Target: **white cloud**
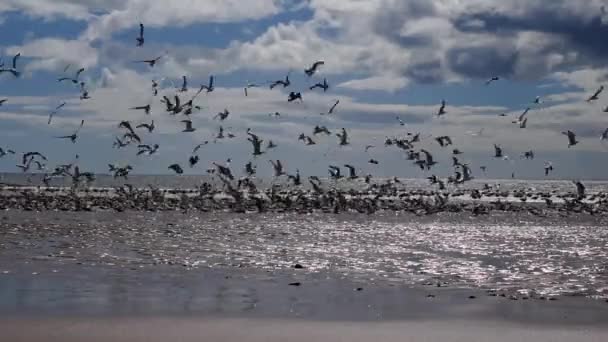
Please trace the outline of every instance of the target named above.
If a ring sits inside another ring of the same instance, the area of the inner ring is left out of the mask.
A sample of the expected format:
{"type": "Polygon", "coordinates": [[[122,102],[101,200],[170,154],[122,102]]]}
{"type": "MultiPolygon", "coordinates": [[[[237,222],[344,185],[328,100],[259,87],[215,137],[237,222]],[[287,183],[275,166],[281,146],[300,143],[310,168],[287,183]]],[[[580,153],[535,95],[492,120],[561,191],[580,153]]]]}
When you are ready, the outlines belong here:
{"type": "Polygon", "coordinates": [[[392,92],[396,92],[395,91],[405,87],[408,83],[407,79],[403,77],[383,76],[376,76],[363,79],[359,79],[347,81],[342,83],[338,85],[338,87],[356,90],[380,90],[392,92]]]}

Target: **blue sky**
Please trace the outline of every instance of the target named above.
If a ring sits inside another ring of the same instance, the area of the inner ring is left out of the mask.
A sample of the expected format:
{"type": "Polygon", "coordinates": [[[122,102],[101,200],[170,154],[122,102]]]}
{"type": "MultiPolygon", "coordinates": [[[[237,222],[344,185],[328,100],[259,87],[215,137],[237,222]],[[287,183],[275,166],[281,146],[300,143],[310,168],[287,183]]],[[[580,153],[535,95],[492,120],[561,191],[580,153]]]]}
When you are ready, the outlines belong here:
{"type": "MultiPolygon", "coordinates": [[[[364,173],[402,177],[447,176],[453,173],[450,149],[442,149],[431,137],[449,135],[464,154],[459,158],[472,166],[476,177],[505,178],[514,173],[521,178],[542,178],[545,161],[554,163],[554,178],[607,179],[607,146],[599,138],[608,124],[608,95],[590,103],[585,100],[608,79],[607,51],[601,38],[608,29],[608,16],[603,8],[608,1],[474,0],[313,0],[184,1],[140,0],[0,0],[1,51],[6,64],[19,51],[21,78],[0,74],[0,97],[9,99],[0,109],[0,147],[22,152],[39,151],[49,156],[48,168],[80,156],[80,168],[105,173],[108,163],[133,164],[136,173],[155,174],[169,173],[167,166],[176,162],[185,166],[194,146],[215,136],[220,125],[237,136],[210,144],[199,150],[200,164],[186,173],[201,174],[214,162],[231,158],[237,170],[253,157],[244,131],[249,127],[266,141],[272,140],[280,146],[255,159],[261,175],[271,175],[270,159],[282,159],[290,172],[300,169],[305,174],[327,175],[327,165],[354,164],[364,173]],[[198,131],[182,134],[184,116],[167,115],[159,98],[174,95],[183,75],[189,78],[189,97],[213,74],[216,78],[216,90],[196,99],[202,110],[190,116],[198,131]],[[408,132],[420,132],[425,139],[416,148],[430,150],[440,163],[429,172],[419,171],[398,149],[383,147],[385,137],[406,137],[408,132]],[[154,120],[157,128],[153,134],[140,132],[145,143],[161,145],[157,155],[136,157],[136,145],[118,150],[112,147],[113,140],[124,132],[116,127],[122,119],[137,124],[154,120]],[[339,147],[337,137],[315,137],[317,145],[307,147],[296,139],[301,132],[311,136],[314,125],[325,125],[335,133],[344,126],[351,136],[351,146],[339,147]],[[68,64],[70,75],[81,67],[86,69],[81,78],[87,85],[92,99],[80,100],[77,87],[56,81],[68,64]],[[282,79],[289,72],[293,83],[290,88],[269,90],[268,81],[282,79]],[[85,125],[76,144],[54,138],[72,133],[84,118],[85,125]],[[511,122],[527,107],[532,107],[525,130],[511,122]],[[308,79],[303,70],[317,60],[326,61],[317,74],[308,79]],[[161,55],[165,56],[154,69],[132,62],[161,55]],[[309,86],[326,78],[331,85],[327,93],[307,90],[309,86]],[[134,46],[140,20],[146,25],[144,47],[134,46]],[[286,103],[288,91],[303,91],[304,103],[286,103]],[[562,131],[571,129],[581,142],[571,149],[562,131]],[[502,145],[509,160],[494,160],[493,144],[502,145]],[[232,113],[224,123],[211,118],[226,107],[232,113]],[[67,103],[48,126],[48,113],[63,101],[67,103]],[[163,80],[159,97],[151,95],[151,80],[163,80]],[[151,116],[128,108],[151,103],[151,116]],[[341,100],[335,115],[320,116],[337,100],[341,100]],[[440,100],[447,100],[447,114],[437,119],[440,100]],[[519,157],[526,151],[533,150],[538,158],[530,162],[519,157]],[[243,87],[249,82],[262,84],[244,96],[243,87]],[[501,79],[487,86],[484,81],[495,75],[501,79]],[[268,113],[281,112],[281,118],[268,117],[268,113]],[[479,171],[479,166],[489,167],[486,176],[479,171]],[[378,166],[367,163],[372,158],[381,161],[378,166]],[[365,145],[377,146],[365,153],[365,145]],[[398,115],[407,125],[399,126],[398,115]],[[532,104],[538,95],[543,102],[532,104]]],[[[14,172],[19,155],[0,158],[0,171],[14,172]]]]}

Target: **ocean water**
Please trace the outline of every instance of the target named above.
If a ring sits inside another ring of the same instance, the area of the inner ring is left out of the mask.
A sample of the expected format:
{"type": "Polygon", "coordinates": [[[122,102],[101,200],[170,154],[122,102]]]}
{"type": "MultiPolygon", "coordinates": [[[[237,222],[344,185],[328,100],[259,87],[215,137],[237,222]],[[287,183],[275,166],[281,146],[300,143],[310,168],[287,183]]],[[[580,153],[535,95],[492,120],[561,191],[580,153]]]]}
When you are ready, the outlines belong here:
{"type": "Polygon", "coordinates": [[[419,286],[447,286],[484,288],[536,296],[573,295],[608,299],[608,220],[603,217],[578,216],[541,218],[526,214],[498,213],[483,217],[473,217],[464,213],[453,214],[445,213],[429,217],[421,217],[411,214],[386,213],[377,215],[343,214],[262,214],[149,212],[96,212],[90,213],[5,211],[0,215],[0,273],[23,263],[44,263],[114,267],[121,269],[143,267],[150,273],[157,267],[229,269],[264,271],[269,270],[289,270],[297,263],[305,267],[304,272],[333,274],[366,282],[381,282],[419,286]]]}

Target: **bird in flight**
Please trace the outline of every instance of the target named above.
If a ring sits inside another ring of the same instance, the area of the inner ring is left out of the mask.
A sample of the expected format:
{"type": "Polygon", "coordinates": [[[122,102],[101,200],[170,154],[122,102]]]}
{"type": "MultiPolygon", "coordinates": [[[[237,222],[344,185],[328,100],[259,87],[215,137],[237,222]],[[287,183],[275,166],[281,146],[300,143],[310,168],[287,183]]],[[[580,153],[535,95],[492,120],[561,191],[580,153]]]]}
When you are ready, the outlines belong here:
{"type": "Polygon", "coordinates": [[[270,84],[270,89],[274,89],[276,86],[281,85],[284,87],[282,88],[286,88],[291,85],[290,79],[289,78],[289,74],[291,73],[288,73],[285,78],[284,80],[278,80],[270,84]]]}
{"type": "Polygon", "coordinates": [[[561,133],[565,135],[568,137],[569,145],[568,143],[568,148],[569,148],[578,144],[578,142],[576,139],[576,134],[573,132],[569,130],[565,132],[563,132],[561,133]]]}
{"type": "Polygon", "coordinates": [[[173,170],[176,174],[180,175],[184,172],[182,168],[179,164],[172,164],[167,168],[173,170]]]}
{"type": "Polygon", "coordinates": [[[199,90],[196,95],[199,95],[204,90],[206,90],[207,93],[213,92],[215,88],[214,87],[214,77],[212,74],[209,79],[209,81],[207,85],[201,85],[199,90]]]}
{"type": "Polygon", "coordinates": [[[494,158],[503,158],[503,151],[501,147],[499,145],[495,144],[494,143],[495,154],[494,158]]]}
{"type": "Polygon", "coordinates": [[[300,92],[290,92],[289,96],[288,97],[288,102],[292,102],[299,99],[301,103],[303,100],[302,96],[300,92]]]}
{"type": "Polygon", "coordinates": [[[134,63],[144,63],[149,65],[149,67],[154,67],[159,60],[164,56],[160,56],[153,59],[144,60],[134,61],[134,63]]]}
{"type": "Polygon", "coordinates": [[[324,93],[325,92],[329,89],[329,86],[326,78],[325,77],[322,83],[317,83],[309,88],[311,90],[313,90],[317,88],[323,89],[324,93]]]}
{"type": "Polygon", "coordinates": [[[140,106],[129,108],[132,110],[142,110],[146,113],[144,114],[150,114],[151,109],[151,105],[149,104],[144,106],[140,106]]]}
{"type": "Polygon", "coordinates": [[[337,135],[339,139],[339,144],[340,146],[344,146],[349,145],[348,136],[347,132],[346,132],[345,128],[341,128],[341,133],[336,133],[336,137],[337,135]]]}
{"type": "Polygon", "coordinates": [[[447,113],[445,109],[446,107],[446,101],[444,100],[442,100],[441,105],[437,114],[437,116],[441,116],[446,114],[447,113]]]}
{"type": "Polygon", "coordinates": [[[67,81],[71,81],[73,84],[77,84],[80,82],[79,79],[80,75],[85,71],[85,68],[81,68],[74,74],[76,75],[72,78],[73,77],[62,77],[57,80],[59,82],[67,81]]]}
{"type": "Polygon", "coordinates": [[[140,30],[139,31],[139,35],[136,39],[137,43],[137,47],[139,47],[143,46],[145,41],[144,36],[144,25],[145,24],[141,23],[139,25],[140,30]]]}
{"type": "Polygon", "coordinates": [[[75,144],[78,137],[78,134],[84,125],[84,120],[82,120],[79,127],[78,128],[74,133],[70,135],[57,137],[59,139],[70,139],[72,143],[74,143],[75,144]]]}
{"type": "Polygon", "coordinates": [[[187,92],[188,90],[188,86],[187,88],[188,82],[187,83],[187,78],[184,74],[184,76],[182,76],[182,85],[180,89],[177,91],[182,92],[187,92]]]}
{"type": "Polygon", "coordinates": [[[501,79],[497,76],[495,76],[486,81],[485,86],[489,85],[493,82],[499,81],[501,79]]]}
{"type": "Polygon", "coordinates": [[[58,111],[66,105],[66,102],[63,102],[52,111],[49,115],[48,122],[47,124],[50,125],[53,118],[58,112],[58,111]]]}
{"type": "Polygon", "coordinates": [[[592,96],[590,96],[587,100],[587,102],[590,102],[595,101],[599,99],[599,95],[603,92],[605,86],[601,85],[592,96]]]}
{"type": "Polygon", "coordinates": [[[137,156],[139,156],[143,154],[147,154],[149,156],[157,152],[159,146],[158,144],[154,144],[153,146],[142,144],[140,145],[138,145],[139,152],[138,150],[137,156]]]}
{"type": "Polygon", "coordinates": [[[12,67],[7,69],[7,68],[2,67],[1,69],[0,67],[0,74],[7,72],[11,73],[15,78],[19,77],[21,73],[17,70],[17,62],[21,55],[22,54],[18,53],[13,57],[12,62],[12,67]]]}
{"type": "Polygon", "coordinates": [[[185,124],[186,127],[185,128],[182,132],[188,132],[188,133],[196,131],[196,129],[192,127],[192,121],[190,120],[182,120],[181,122],[185,124]]]}
{"type": "Polygon", "coordinates": [[[602,134],[600,138],[601,142],[602,141],[608,140],[608,128],[606,128],[602,134]]]}
{"type": "Polygon", "coordinates": [[[321,113],[321,115],[325,115],[326,114],[330,115],[334,113],[336,109],[340,102],[340,100],[335,100],[335,101],[328,111],[327,113],[321,113]]]}
{"type": "Polygon", "coordinates": [[[319,67],[325,64],[325,62],[323,61],[317,61],[309,68],[305,69],[305,74],[310,77],[315,74],[318,70],[319,67]]]}
{"type": "Polygon", "coordinates": [[[230,113],[227,108],[222,112],[220,112],[214,116],[214,120],[218,118],[221,120],[219,121],[224,121],[229,115],[230,113]]]}
{"type": "Polygon", "coordinates": [[[149,133],[152,133],[155,128],[155,124],[153,119],[150,124],[143,123],[136,126],[136,128],[143,128],[147,129],[149,133]]]}

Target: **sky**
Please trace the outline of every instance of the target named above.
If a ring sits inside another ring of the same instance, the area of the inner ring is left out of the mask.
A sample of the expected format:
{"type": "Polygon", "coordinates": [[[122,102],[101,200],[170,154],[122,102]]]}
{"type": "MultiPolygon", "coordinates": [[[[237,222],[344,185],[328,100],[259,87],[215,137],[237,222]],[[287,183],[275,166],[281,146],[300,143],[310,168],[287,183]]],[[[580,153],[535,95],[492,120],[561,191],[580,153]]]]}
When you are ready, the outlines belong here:
{"type": "Polygon", "coordinates": [[[260,175],[272,175],[271,159],[281,159],[289,173],[326,176],[328,165],[354,164],[361,174],[404,177],[449,176],[454,172],[451,156],[453,147],[465,152],[458,158],[471,166],[476,177],[544,179],[544,162],[551,161],[555,170],[550,179],[608,179],[608,144],[599,140],[608,123],[608,91],[593,102],[585,101],[608,80],[608,25],[607,0],[307,0],[0,0],[0,54],[8,66],[16,53],[22,53],[17,66],[22,76],[0,75],[0,99],[8,99],[0,108],[0,148],[17,150],[18,155],[0,158],[0,172],[17,172],[16,164],[22,152],[39,151],[48,156],[48,168],[73,161],[78,154],[81,170],[107,172],[107,164],[132,165],[139,174],[171,174],[168,165],[179,162],[188,174],[201,174],[214,163],[231,158],[233,168],[240,171],[248,160],[256,163],[260,175]],[[174,96],[185,74],[189,90],[179,96],[189,98],[214,74],[216,90],[195,99],[201,109],[190,116],[196,132],[182,133],[184,115],[169,116],[160,100],[163,95],[174,96]],[[136,124],[155,122],[156,130],[151,134],[138,130],[145,144],[160,144],[159,152],[151,156],[136,156],[137,146],[113,149],[113,140],[124,132],[116,126],[124,119],[136,124]],[[385,137],[407,137],[407,133],[421,133],[423,140],[416,148],[429,150],[439,163],[430,171],[422,171],[406,159],[406,154],[395,147],[384,147],[385,137]],[[249,128],[267,142],[271,140],[279,146],[254,159],[245,131],[249,128]],[[58,77],[71,76],[80,68],[91,98],[81,101],[79,88],[67,82],[57,82],[58,77]],[[296,138],[301,132],[311,136],[314,125],[326,125],[333,135],[314,137],[317,145],[307,146],[296,138]],[[269,89],[268,84],[289,74],[293,84],[287,89],[269,89]],[[186,167],[195,145],[209,140],[197,153],[202,161],[194,168],[186,167]],[[75,131],[82,120],[86,120],[76,144],[57,138],[75,131]],[[343,127],[349,132],[350,146],[339,146],[335,134],[343,127]],[[432,137],[450,135],[455,145],[442,149],[432,137]],[[523,129],[512,122],[529,106],[527,127],[523,129]],[[237,137],[213,141],[220,125],[237,137]],[[311,78],[303,70],[319,60],[326,62],[311,78]],[[136,47],[140,21],[145,24],[145,45],[136,47]],[[289,91],[302,91],[303,102],[286,102],[289,91]],[[569,148],[565,130],[576,132],[579,144],[569,148]],[[163,56],[154,68],[133,61],[163,56]],[[494,159],[494,144],[500,145],[509,159],[494,159]],[[327,92],[309,87],[326,78],[330,86],[327,92]],[[212,118],[226,108],[231,113],[223,123],[212,118]],[[149,104],[153,107],[150,115],[129,108],[149,104]],[[64,101],[65,105],[47,125],[48,114],[64,101]],[[161,81],[159,96],[152,96],[152,80],[161,81]],[[244,96],[243,87],[250,82],[261,85],[244,96]],[[442,99],[447,102],[446,115],[436,116],[442,99]],[[341,101],[332,115],[321,115],[337,100],[341,101]],[[536,152],[534,161],[520,158],[528,150],[536,152]],[[485,85],[492,76],[500,80],[485,85]],[[371,158],[379,161],[378,165],[367,163],[371,158]],[[486,175],[478,167],[487,166],[486,175]],[[281,117],[268,116],[280,111],[281,117]]]}

